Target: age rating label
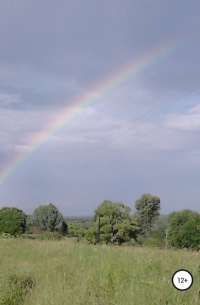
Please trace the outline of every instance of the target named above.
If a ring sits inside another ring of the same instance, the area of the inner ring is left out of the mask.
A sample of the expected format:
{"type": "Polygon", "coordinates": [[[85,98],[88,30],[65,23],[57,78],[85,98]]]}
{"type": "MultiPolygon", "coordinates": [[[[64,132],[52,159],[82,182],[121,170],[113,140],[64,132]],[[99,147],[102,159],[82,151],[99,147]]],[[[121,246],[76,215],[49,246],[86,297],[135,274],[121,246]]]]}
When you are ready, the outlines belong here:
{"type": "Polygon", "coordinates": [[[188,290],[192,285],[193,283],[193,278],[192,274],[188,271],[184,269],[182,269],[175,272],[172,277],[172,283],[175,288],[182,291],[188,290]]]}

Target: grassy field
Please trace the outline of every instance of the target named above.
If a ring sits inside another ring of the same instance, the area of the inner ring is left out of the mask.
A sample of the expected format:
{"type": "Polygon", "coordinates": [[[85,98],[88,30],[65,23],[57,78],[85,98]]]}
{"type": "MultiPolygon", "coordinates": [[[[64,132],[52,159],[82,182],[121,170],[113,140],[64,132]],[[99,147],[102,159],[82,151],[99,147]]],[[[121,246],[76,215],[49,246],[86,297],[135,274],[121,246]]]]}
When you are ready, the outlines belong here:
{"type": "Polygon", "coordinates": [[[200,254],[189,252],[182,250],[178,251],[131,247],[108,246],[104,245],[100,246],[91,246],[86,244],[76,243],[72,240],[58,241],[46,241],[15,239],[7,240],[0,240],[0,304],[7,305],[19,304],[33,305],[77,305],[96,305],[94,304],[109,305],[113,304],[122,305],[150,305],[165,304],[176,305],[174,304],[189,305],[200,304],[200,254]],[[174,288],[171,281],[172,276],[175,271],[182,268],[188,270],[193,274],[194,280],[193,286],[188,291],[179,291],[174,288]]]}

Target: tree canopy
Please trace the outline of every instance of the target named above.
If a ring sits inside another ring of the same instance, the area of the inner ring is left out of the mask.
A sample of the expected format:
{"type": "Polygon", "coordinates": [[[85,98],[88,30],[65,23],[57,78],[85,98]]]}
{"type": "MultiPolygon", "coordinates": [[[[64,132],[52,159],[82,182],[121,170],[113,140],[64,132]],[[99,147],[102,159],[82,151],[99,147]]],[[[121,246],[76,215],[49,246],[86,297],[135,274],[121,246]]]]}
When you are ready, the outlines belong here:
{"type": "MultiPolygon", "coordinates": [[[[102,243],[118,245],[134,245],[136,242],[143,245],[160,247],[167,246],[177,248],[190,248],[194,250],[200,250],[200,214],[189,210],[174,212],[167,216],[159,217],[160,203],[160,198],[149,194],[143,194],[135,203],[136,213],[131,215],[131,208],[120,202],[113,202],[105,199],[96,209],[93,217],[69,217],[67,223],[63,216],[59,211],[54,204],[44,205],[39,206],[34,210],[32,215],[26,215],[21,209],[6,207],[0,209],[0,234],[17,236],[23,233],[41,233],[45,231],[57,233],[47,233],[50,234],[68,234],[68,237],[74,237],[79,241],[85,239],[89,242],[94,244],[98,243],[102,243]]],[[[29,236],[30,239],[30,234],[24,234],[29,236]]]]}
{"type": "Polygon", "coordinates": [[[110,201],[106,200],[101,204],[99,205],[95,211],[94,216],[94,220],[92,225],[87,232],[86,237],[92,242],[118,243],[119,244],[130,240],[130,239],[135,237],[135,232],[138,228],[136,224],[131,220],[130,213],[131,209],[127,206],[119,202],[114,203],[110,201]]]}
{"type": "Polygon", "coordinates": [[[143,194],[140,199],[136,200],[135,205],[136,210],[137,210],[136,214],[139,220],[139,224],[141,228],[141,233],[143,234],[150,235],[151,233],[151,229],[153,224],[160,214],[159,215],[160,205],[160,198],[156,196],[154,196],[150,194],[143,194]]]}
{"type": "Polygon", "coordinates": [[[33,211],[32,220],[32,225],[36,227],[42,231],[47,231],[51,232],[58,231],[56,232],[66,233],[67,231],[67,225],[62,215],[57,208],[52,204],[48,204],[50,205],[42,205],[37,208],[33,211]]]}
{"type": "Polygon", "coordinates": [[[82,223],[79,223],[75,221],[68,221],[68,236],[73,237],[83,237],[87,231],[84,227],[82,223]]]}
{"type": "Polygon", "coordinates": [[[8,233],[12,235],[17,235],[21,234],[25,232],[26,224],[26,217],[25,213],[21,210],[17,208],[13,207],[5,207],[0,210],[0,233],[8,233]]]}
{"type": "Polygon", "coordinates": [[[190,211],[192,210],[184,210],[182,211],[170,213],[168,221],[169,221],[168,236],[168,245],[177,248],[189,248],[198,249],[200,246],[200,215],[196,212],[190,211]]]}

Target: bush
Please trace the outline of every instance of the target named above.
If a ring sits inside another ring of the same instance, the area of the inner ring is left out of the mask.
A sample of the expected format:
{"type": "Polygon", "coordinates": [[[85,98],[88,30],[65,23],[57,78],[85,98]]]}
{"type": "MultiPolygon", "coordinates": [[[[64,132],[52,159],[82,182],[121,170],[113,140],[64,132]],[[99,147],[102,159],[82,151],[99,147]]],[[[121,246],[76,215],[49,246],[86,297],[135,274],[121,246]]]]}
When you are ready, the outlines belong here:
{"type": "Polygon", "coordinates": [[[154,238],[155,238],[161,241],[162,242],[166,241],[165,240],[165,235],[162,231],[158,230],[156,230],[152,232],[151,237],[154,238]]]}
{"type": "Polygon", "coordinates": [[[131,238],[130,240],[121,244],[121,246],[135,246],[136,244],[136,243],[135,239],[131,238]]]}
{"type": "Polygon", "coordinates": [[[145,246],[154,247],[158,247],[162,245],[161,241],[159,239],[152,237],[150,237],[146,239],[143,244],[145,246]]]}
{"type": "Polygon", "coordinates": [[[137,243],[140,245],[142,245],[147,238],[143,235],[141,234],[140,233],[137,237],[137,243]]]}
{"type": "Polygon", "coordinates": [[[0,234],[0,238],[7,239],[14,238],[14,236],[8,233],[1,232],[3,233],[0,234]]]}

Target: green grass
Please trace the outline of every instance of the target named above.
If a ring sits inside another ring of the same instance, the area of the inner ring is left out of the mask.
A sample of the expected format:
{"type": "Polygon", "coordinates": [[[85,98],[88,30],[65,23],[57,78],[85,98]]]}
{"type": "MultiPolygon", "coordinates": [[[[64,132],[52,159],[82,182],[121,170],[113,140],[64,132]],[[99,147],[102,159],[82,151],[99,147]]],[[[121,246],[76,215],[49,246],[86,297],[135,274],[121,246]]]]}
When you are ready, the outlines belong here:
{"type": "Polygon", "coordinates": [[[21,304],[26,305],[77,305],[93,305],[97,304],[102,305],[155,305],[159,304],[163,305],[167,304],[172,305],[189,305],[200,304],[200,254],[181,250],[177,251],[146,248],[110,246],[94,246],[85,244],[77,243],[69,239],[61,241],[46,241],[19,239],[9,239],[7,240],[0,240],[0,304],[5,305],[21,304]],[[190,271],[195,279],[193,285],[188,291],[179,291],[174,288],[171,282],[172,275],[176,270],[184,268],[190,271]]]}

